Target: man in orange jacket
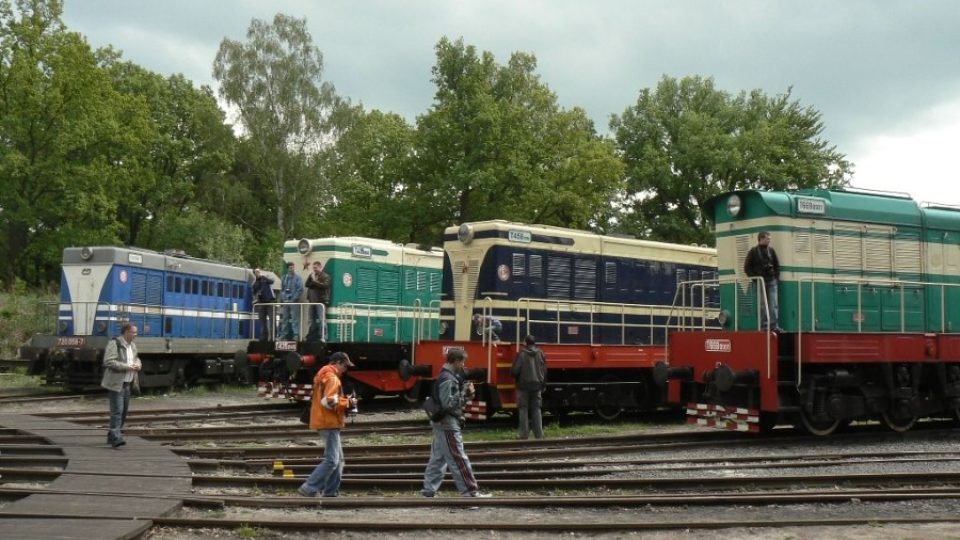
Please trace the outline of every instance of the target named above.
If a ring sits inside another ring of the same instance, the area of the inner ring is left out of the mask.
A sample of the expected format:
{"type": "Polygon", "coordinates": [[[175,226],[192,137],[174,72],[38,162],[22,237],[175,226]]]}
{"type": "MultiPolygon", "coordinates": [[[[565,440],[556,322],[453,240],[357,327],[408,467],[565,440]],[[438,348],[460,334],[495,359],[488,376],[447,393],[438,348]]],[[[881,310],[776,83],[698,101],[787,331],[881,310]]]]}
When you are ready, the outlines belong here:
{"type": "Polygon", "coordinates": [[[305,482],[298,488],[298,492],[304,497],[314,497],[320,491],[324,497],[338,497],[344,463],[340,433],[340,429],[344,427],[347,411],[356,406],[356,398],[343,396],[340,377],[348,368],[355,367],[346,353],[336,352],[330,356],[329,363],[320,370],[314,378],[309,428],[321,430],[324,441],[324,457],[305,482]]]}

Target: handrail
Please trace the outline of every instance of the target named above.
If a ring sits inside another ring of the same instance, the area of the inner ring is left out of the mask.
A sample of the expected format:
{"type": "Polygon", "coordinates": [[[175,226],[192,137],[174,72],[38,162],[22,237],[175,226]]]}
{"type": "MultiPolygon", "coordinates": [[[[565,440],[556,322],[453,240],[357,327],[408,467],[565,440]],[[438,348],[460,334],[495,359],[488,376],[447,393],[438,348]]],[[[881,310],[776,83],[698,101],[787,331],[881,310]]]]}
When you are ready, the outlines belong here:
{"type": "MultiPolygon", "coordinates": [[[[234,303],[224,308],[201,306],[183,306],[126,302],[90,301],[56,301],[42,303],[51,308],[51,313],[45,315],[53,318],[53,324],[48,326],[55,335],[59,330],[58,324],[62,311],[69,311],[74,322],[74,335],[93,335],[95,321],[104,322],[108,325],[112,322],[128,321],[139,325],[142,330],[147,323],[147,317],[170,317],[169,310],[188,310],[195,311],[199,314],[223,314],[223,337],[231,335],[231,324],[237,324],[236,333],[239,339],[253,339],[254,331],[254,323],[257,319],[256,311],[238,311],[234,303]],[[78,309],[83,309],[83,318],[90,321],[91,334],[77,334],[76,322],[78,309]],[[117,314],[117,321],[99,318],[97,314],[102,311],[117,314]],[[245,337],[241,332],[240,321],[249,321],[249,335],[245,337]]],[[[161,331],[160,336],[167,332],[161,331]]]]}
{"type": "Polygon", "coordinates": [[[372,323],[373,318],[385,318],[392,319],[391,323],[394,328],[394,342],[401,342],[401,332],[406,320],[410,319],[411,341],[418,342],[426,334],[424,321],[439,319],[440,307],[424,307],[418,298],[411,305],[381,304],[344,303],[337,306],[340,312],[336,323],[338,327],[341,341],[355,341],[354,331],[358,317],[364,317],[367,323],[367,330],[366,343],[371,341],[372,323]]]}

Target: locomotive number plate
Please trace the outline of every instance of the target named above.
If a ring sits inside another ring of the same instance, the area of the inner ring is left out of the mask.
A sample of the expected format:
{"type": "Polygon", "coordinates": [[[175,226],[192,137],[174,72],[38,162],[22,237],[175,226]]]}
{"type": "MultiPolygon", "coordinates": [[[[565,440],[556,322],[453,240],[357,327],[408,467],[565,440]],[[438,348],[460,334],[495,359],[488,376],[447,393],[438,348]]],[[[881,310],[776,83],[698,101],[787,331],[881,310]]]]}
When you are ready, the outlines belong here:
{"type": "Polygon", "coordinates": [[[297,341],[277,341],[275,344],[275,350],[280,351],[296,351],[297,345],[297,341]]]}
{"type": "Polygon", "coordinates": [[[723,352],[728,353],[732,351],[732,345],[729,339],[707,339],[704,343],[705,352],[723,352]]]}
{"type": "Polygon", "coordinates": [[[64,347],[82,347],[85,343],[85,337],[61,336],[57,338],[57,346],[64,347]]]}

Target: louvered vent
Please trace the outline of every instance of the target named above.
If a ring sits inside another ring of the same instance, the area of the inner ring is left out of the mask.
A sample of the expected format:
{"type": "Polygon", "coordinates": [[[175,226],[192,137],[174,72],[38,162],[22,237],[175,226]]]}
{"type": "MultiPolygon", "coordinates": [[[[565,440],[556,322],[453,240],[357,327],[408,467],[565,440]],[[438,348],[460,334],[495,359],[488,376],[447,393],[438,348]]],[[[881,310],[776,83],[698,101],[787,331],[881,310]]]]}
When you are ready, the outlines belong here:
{"type": "Polygon", "coordinates": [[[853,271],[858,273],[863,270],[862,257],[862,246],[860,233],[859,229],[837,227],[835,231],[834,244],[834,262],[837,269],[842,270],[853,271]]]}
{"type": "Polygon", "coordinates": [[[900,236],[895,244],[895,267],[894,269],[897,274],[906,274],[919,275],[921,271],[921,259],[919,235],[913,234],[900,236]]]}
{"type": "Polygon", "coordinates": [[[740,235],[735,238],[736,259],[734,265],[735,275],[744,275],[743,266],[747,254],[751,247],[751,235],[740,235]]]}
{"type": "Polygon", "coordinates": [[[547,265],[547,271],[546,282],[547,296],[551,298],[561,298],[565,299],[570,298],[571,268],[571,263],[570,259],[562,257],[549,257],[547,265]]]}
{"type": "Polygon", "coordinates": [[[576,259],[575,263],[574,284],[574,298],[582,300],[596,300],[597,268],[597,264],[595,260],[591,259],[576,259]]]}
{"type": "Polygon", "coordinates": [[[514,253],[512,256],[512,276],[523,276],[525,273],[525,255],[522,253],[514,253]]]}
{"type": "Polygon", "coordinates": [[[542,255],[530,255],[530,260],[529,277],[534,278],[543,278],[542,259],[542,255]]]}

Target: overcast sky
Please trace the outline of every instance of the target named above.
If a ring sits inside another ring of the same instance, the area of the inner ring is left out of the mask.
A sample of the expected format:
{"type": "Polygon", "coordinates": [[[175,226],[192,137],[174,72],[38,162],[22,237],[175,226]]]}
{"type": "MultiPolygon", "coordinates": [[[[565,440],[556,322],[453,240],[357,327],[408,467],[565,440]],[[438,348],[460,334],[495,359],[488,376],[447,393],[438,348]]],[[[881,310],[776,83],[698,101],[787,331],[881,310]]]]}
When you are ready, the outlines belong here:
{"type": "Polygon", "coordinates": [[[502,65],[513,51],[531,52],[538,58],[538,72],[564,107],[583,106],[601,132],[607,133],[609,118],[634,103],[640,89],[654,87],[662,75],[714,77],[717,87],[732,93],[757,88],[773,96],[792,87],[795,99],[822,112],[826,138],[856,164],[854,186],[908,192],[918,200],[960,205],[960,175],[955,158],[960,149],[960,2],[953,0],[849,0],[813,1],[781,0],[393,0],[65,0],[65,22],[70,29],[84,34],[93,47],[111,45],[122,51],[124,58],[161,74],[181,73],[198,84],[214,85],[211,66],[222,38],[244,41],[251,18],[271,20],[277,12],[307,19],[309,29],[325,60],[325,79],[334,84],[339,94],[372,109],[401,113],[411,123],[430,107],[435,89],[429,78],[435,59],[433,47],[443,35],[491,52],[502,65]]]}

